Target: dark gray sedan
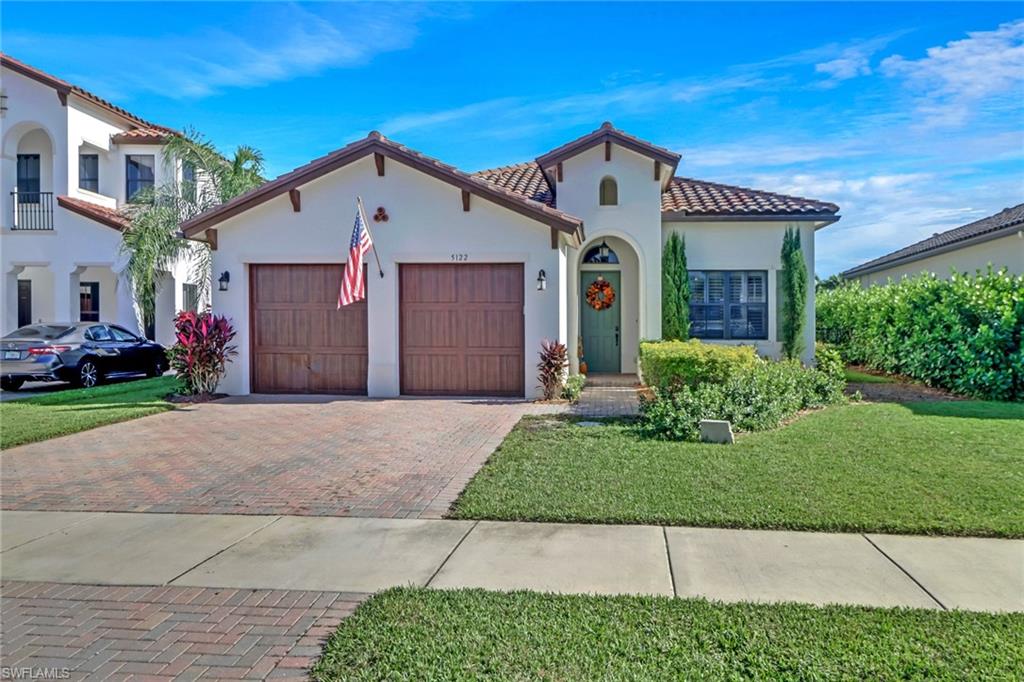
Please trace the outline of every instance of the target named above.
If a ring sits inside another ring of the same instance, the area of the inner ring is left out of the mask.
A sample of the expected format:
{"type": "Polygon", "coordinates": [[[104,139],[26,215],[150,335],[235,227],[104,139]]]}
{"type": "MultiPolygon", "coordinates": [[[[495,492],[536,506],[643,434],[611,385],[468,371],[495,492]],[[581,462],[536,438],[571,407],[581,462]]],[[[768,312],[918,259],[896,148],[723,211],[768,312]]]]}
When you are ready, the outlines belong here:
{"type": "Polygon", "coordinates": [[[138,336],[119,326],[98,322],[83,322],[71,324],[50,323],[24,326],[0,339],[0,387],[4,390],[18,390],[25,381],[67,381],[82,387],[93,387],[107,378],[130,375],[160,376],[169,367],[165,350],[161,345],[138,336]]]}

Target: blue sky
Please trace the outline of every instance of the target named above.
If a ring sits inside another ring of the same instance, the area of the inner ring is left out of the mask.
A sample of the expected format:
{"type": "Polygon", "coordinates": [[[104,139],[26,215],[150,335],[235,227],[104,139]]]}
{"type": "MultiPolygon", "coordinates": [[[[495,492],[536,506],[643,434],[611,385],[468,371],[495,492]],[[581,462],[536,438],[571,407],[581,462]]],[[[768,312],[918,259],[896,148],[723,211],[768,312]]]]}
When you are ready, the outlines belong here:
{"type": "Polygon", "coordinates": [[[167,126],[199,128],[225,150],[246,143],[263,150],[271,177],[375,130],[468,171],[528,160],[606,121],[683,154],[678,174],[834,201],[842,206],[842,221],[818,233],[818,273],[824,276],[941,231],[1024,201],[1024,7],[1021,3],[573,4],[125,3],[38,4],[4,2],[1,49],[167,126]]]}

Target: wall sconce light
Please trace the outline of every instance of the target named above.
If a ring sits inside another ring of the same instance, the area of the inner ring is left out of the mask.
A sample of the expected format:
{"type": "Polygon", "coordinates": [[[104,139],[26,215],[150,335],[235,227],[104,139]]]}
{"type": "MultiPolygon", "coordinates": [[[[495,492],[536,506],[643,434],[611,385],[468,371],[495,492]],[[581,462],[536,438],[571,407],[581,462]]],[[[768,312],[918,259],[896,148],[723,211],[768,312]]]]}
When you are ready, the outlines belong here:
{"type": "Polygon", "coordinates": [[[224,271],[220,276],[218,280],[219,286],[219,291],[227,291],[229,285],[230,279],[230,275],[228,271],[224,271]]]}
{"type": "Polygon", "coordinates": [[[610,250],[605,240],[603,240],[599,248],[599,253],[602,261],[606,261],[609,255],[610,250]]]}
{"type": "Polygon", "coordinates": [[[538,274],[537,281],[537,291],[544,291],[546,288],[546,274],[545,270],[541,269],[538,274]]]}

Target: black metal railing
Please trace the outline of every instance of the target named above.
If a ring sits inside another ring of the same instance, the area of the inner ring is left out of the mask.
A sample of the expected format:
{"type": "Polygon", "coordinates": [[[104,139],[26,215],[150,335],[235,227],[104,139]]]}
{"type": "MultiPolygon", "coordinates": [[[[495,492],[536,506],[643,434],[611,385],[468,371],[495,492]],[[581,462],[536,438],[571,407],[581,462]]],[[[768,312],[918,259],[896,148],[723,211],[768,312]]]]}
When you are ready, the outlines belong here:
{"type": "Polygon", "coordinates": [[[35,192],[15,191],[11,193],[13,208],[14,220],[12,230],[53,230],[53,192],[35,192]]]}

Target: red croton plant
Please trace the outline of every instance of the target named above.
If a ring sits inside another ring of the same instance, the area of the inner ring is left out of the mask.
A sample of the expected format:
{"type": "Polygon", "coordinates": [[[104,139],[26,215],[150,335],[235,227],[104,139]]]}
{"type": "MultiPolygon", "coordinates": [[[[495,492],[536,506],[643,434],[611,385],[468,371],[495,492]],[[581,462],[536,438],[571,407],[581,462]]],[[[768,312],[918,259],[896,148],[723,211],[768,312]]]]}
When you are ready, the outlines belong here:
{"type": "Polygon", "coordinates": [[[209,394],[214,392],[226,369],[226,365],[237,353],[236,347],[230,344],[236,333],[228,318],[207,312],[200,313],[185,311],[179,313],[175,319],[176,343],[168,352],[171,368],[176,370],[184,392],[190,395],[209,394]]]}

